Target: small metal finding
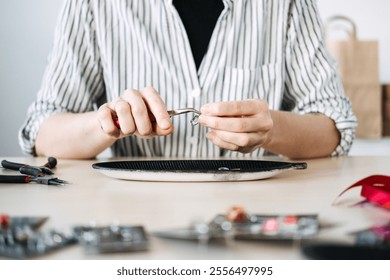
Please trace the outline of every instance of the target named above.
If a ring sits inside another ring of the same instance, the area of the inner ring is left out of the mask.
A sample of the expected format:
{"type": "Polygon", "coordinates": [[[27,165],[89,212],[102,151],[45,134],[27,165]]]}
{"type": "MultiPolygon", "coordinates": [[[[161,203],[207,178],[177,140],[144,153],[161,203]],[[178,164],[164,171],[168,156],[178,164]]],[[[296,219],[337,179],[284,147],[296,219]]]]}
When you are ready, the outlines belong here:
{"type": "Polygon", "coordinates": [[[168,110],[168,113],[170,117],[182,114],[189,113],[194,113],[194,117],[192,118],[190,122],[192,126],[194,126],[198,124],[198,120],[201,113],[201,112],[193,108],[181,108],[183,109],[178,109],[168,110]]]}
{"type": "Polygon", "coordinates": [[[191,121],[190,122],[192,126],[194,126],[198,124],[199,123],[198,118],[199,120],[199,114],[195,114],[191,121]]]}

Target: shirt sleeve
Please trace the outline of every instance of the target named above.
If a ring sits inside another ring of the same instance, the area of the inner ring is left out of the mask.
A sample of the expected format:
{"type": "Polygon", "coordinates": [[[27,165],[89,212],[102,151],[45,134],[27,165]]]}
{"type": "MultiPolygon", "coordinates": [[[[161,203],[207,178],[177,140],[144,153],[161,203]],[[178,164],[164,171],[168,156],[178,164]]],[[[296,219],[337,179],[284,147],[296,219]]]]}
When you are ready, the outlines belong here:
{"type": "Polygon", "coordinates": [[[98,47],[96,43],[93,13],[88,0],[79,1],[77,0],[67,0],[64,4],[56,27],[53,48],[48,60],[42,83],[36,99],[29,107],[27,113],[27,118],[19,132],[19,143],[23,152],[27,154],[35,155],[35,142],[40,126],[45,119],[54,114],[61,112],[81,113],[93,110],[97,102],[104,93],[104,86],[98,47]]]}
{"type": "Polygon", "coordinates": [[[356,118],[353,113],[349,99],[345,96],[343,88],[339,77],[336,64],[329,54],[325,46],[324,40],[322,23],[319,17],[316,1],[296,0],[290,5],[287,39],[286,70],[286,102],[285,106],[300,114],[313,113],[320,113],[325,115],[332,119],[340,133],[341,137],[341,141],[332,154],[332,156],[348,154],[355,136],[356,118]]]}

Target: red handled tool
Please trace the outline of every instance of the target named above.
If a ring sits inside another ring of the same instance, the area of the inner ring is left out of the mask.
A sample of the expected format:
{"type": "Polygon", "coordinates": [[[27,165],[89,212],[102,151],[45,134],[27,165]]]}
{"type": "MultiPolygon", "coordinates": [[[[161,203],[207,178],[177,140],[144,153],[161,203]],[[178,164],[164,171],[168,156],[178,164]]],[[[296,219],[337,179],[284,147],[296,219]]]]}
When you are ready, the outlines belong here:
{"type": "Polygon", "coordinates": [[[0,214],[0,229],[14,228],[19,227],[28,226],[32,228],[33,229],[37,229],[47,221],[48,217],[40,217],[20,216],[12,216],[5,214],[0,214]]]}

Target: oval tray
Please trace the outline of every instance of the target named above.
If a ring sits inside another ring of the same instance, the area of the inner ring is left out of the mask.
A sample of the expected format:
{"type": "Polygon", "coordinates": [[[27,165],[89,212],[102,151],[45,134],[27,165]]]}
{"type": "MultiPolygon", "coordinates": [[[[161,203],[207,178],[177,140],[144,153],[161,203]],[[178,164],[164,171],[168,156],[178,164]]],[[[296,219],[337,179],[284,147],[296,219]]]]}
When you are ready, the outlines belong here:
{"type": "Polygon", "coordinates": [[[133,160],[129,161],[117,161],[94,163],[92,167],[107,176],[118,179],[144,181],[181,181],[185,182],[204,181],[233,181],[256,180],[268,178],[286,170],[297,169],[306,169],[308,165],[304,162],[287,162],[256,160],[133,160]]]}

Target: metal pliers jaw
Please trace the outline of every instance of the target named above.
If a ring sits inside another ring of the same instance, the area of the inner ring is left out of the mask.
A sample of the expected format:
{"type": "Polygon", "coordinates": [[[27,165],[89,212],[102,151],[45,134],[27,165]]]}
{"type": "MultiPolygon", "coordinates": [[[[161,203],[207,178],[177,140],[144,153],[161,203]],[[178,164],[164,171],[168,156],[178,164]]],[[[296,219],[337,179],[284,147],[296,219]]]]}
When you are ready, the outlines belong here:
{"type": "Polygon", "coordinates": [[[32,181],[40,184],[53,185],[63,185],[67,184],[67,182],[63,180],[57,178],[46,174],[47,173],[42,172],[41,168],[32,166],[28,166],[24,167],[21,167],[19,170],[20,173],[27,175],[29,175],[29,181],[32,181]]]}
{"type": "Polygon", "coordinates": [[[59,179],[54,177],[48,176],[39,176],[37,177],[30,177],[29,181],[39,183],[37,184],[54,185],[63,185],[68,184],[68,182],[64,180],[59,179]]]}
{"type": "Polygon", "coordinates": [[[198,123],[199,116],[201,115],[201,112],[193,108],[181,108],[183,109],[178,109],[168,110],[168,113],[170,117],[182,114],[190,113],[194,113],[194,115],[190,122],[192,126],[196,126],[198,123]]]}

